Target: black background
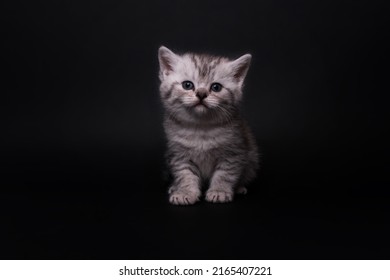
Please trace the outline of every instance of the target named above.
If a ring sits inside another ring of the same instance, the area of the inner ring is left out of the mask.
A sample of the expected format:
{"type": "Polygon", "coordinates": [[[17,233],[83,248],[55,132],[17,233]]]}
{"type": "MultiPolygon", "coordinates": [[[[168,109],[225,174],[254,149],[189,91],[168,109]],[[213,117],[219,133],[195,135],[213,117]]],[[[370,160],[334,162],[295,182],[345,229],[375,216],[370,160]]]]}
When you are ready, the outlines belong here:
{"type": "Polygon", "coordinates": [[[334,259],[390,259],[389,211],[389,95],[387,87],[388,31],[388,15],[385,7],[373,1],[136,1],[83,1],[10,1],[1,5],[2,40],[1,63],[3,70],[1,92],[1,185],[0,206],[3,237],[0,256],[4,259],[334,259]],[[262,168],[248,195],[237,197],[233,203],[216,205],[204,202],[188,207],[169,206],[163,175],[164,134],[162,128],[162,109],[159,101],[157,48],[164,45],[179,53],[187,51],[204,52],[235,58],[249,51],[254,57],[246,82],[243,110],[262,149],[262,168]]]}

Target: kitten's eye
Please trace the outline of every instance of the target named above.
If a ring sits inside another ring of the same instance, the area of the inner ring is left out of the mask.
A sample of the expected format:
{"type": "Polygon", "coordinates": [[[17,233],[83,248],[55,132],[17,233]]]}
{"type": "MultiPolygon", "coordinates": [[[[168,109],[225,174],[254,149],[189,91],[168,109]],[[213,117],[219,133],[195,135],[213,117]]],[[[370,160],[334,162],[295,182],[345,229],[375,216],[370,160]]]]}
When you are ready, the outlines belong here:
{"type": "Polygon", "coordinates": [[[183,89],[187,90],[191,90],[194,89],[194,84],[190,81],[185,81],[181,83],[183,84],[182,85],[183,89]]]}
{"type": "Polygon", "coordinates": [[[216,92],[220,92],[222,89],[222,85],[218,83],[213,83],[210,88],[212,92],[213,91],[216,92]]]}

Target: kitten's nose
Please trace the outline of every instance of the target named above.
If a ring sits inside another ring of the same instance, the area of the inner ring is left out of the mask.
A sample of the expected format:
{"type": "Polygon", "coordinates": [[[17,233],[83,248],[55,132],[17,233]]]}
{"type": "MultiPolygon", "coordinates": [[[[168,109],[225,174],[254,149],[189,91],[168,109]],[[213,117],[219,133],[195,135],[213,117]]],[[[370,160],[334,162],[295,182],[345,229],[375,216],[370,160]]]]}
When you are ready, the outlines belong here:
{"type": "Polygon", "coordinates": [[[196,92],[196,96],[201,100],[205,99],[208,95],[208,93],[207,89],[201,88],[199,88],[196,92]]]}

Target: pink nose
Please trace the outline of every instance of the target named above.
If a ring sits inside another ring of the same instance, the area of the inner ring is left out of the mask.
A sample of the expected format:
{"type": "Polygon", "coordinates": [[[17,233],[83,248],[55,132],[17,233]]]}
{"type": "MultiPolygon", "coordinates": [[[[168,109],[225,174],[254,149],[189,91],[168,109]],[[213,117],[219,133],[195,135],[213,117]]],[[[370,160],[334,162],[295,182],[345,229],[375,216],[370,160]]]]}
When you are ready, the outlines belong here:
{"type": "Polygon", "coordinates": [[[196,97],[197,95],[198,99],[202,100],[206,98],[208,96],[208,92],[207,90],[203,88],[199,88],[196,92],[196,97]]]}

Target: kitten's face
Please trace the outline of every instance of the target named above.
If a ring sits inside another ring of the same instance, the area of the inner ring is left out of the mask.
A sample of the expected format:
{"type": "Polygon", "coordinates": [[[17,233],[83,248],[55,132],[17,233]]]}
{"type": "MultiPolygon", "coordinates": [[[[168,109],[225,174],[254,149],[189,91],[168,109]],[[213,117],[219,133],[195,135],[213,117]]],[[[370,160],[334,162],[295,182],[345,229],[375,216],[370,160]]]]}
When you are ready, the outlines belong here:
{"type": "Polygon", "coordinates": [[[160,76],[161,84],[160,88],[161,96],[165,109],[172,115],[180,119],[190,121],[195,121],[200,118],[205,119],[225,119],[229,117],[229,113],[237,106],[242,96],[241,88],[250,63],[251,57],[249,54],[243,56],[236,60],[232,61],[225,58],[204,55],[186,54],[180,56],[164,47],[159,48],[160,76]]]}

